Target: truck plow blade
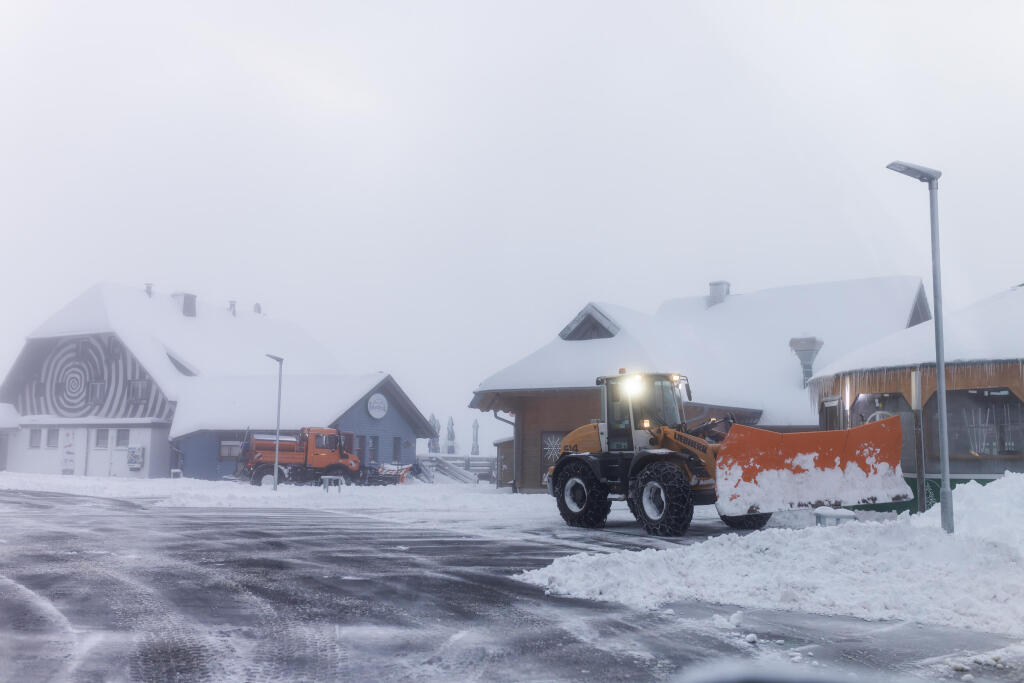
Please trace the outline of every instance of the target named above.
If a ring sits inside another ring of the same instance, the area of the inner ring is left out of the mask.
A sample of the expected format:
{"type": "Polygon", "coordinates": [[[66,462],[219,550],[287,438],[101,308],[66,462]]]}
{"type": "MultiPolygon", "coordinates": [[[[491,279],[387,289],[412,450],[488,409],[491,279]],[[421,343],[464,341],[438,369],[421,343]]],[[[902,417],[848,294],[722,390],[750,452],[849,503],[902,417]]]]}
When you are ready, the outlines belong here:
{"type": "Polygon", "coordinates": [[[908,500],[912,494],[903,477],[900,462],[902,437],[899,416],[845,430],[783,434],[735,424],[719,449],[716,467],[719,512],[724,515],[739,515],[823,506],[837,507],[908,500]]]}

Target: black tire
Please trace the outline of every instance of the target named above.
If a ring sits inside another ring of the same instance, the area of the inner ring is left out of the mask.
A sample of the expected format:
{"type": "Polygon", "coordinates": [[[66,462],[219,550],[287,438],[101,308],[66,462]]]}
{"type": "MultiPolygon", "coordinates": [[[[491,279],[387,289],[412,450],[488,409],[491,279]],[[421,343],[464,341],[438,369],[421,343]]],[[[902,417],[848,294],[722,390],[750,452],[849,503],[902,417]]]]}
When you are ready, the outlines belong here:
{"type": "Polygon", "coordinates": [[[772,513],[758,513],[739,516],[735,516],[719,515],[722,521],[731,528],[741,530],[758,530],[764,527],[771,518],[772,513]]]}
{"type": "Polygon", "coordinates": [[[598,479],[586,464],[579,462],[574,462],[565,466],[558,474],[554,489],[557,505],[561,516],[569,526],[587,528],[600,528],[604,526],[611,507],[611,502],[608,498],[608,489],[598,479]]]}
{"type": "MultiPolygon", "coordinates": [[[[264,479],[268,477],[272,478],[274,473],[274,467],[271,463],[257,467],[253,472],[251,479],[251,484],[257,486],[263,485],[264,479]]],[[[280,485],[286,481],[286,474],[283,468],[279,466],[278,483],[280,485]]]]}
{"type": "Polygon", "coordinates": [[[682,536],[689,527],[693,514],[693,499],[686,471],[676,463],[664,461],[649,464],[641,471],[637,481],[635,506],[638,518],[648,534],[656,536],[682,536]]]}

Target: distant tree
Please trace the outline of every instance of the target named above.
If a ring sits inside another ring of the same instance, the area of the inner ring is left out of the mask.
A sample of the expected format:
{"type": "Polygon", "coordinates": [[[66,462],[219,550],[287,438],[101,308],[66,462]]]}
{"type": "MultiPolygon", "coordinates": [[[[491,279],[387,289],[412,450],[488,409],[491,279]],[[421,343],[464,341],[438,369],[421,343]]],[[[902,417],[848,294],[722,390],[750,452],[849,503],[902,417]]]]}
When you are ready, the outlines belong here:
{"type": "Polygon", "coordinates": [[[455,454],[457,451],[453,417],[449,417],[447,428],[446,451],[447,454],[455,454]]]}
{"type": "Polygon", "coordinates": [[[435,415],[431,413],[429,420],[430,425],[433,429],[435,436],[431,437],[428,442],[428,452],[432,454],[439,454],[440,452],[439,436],[440,432],[440,424],[435,415]]]}
{"type": "Polygon", "coordinates": [[[473,438],[470,455],[474,456],[478,456],[480,454],[479,443],[479,424],[477,419],[475,418],[472,426],[473,434],[473,438]]]}

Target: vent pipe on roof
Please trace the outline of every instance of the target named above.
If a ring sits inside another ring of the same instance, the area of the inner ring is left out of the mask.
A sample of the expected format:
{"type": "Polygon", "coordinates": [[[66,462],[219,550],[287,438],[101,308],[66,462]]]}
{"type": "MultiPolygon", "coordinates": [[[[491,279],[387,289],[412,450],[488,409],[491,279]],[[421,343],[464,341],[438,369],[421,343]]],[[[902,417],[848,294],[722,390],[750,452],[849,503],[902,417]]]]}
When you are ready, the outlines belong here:
{"type": "Polygon", "coordinates": [[[153,283],[144,283],[144,287],[147,297],[152,298],[153,292],[153,283]]]}
{"type": "Polygon", "coordinates": [[[236,301],[231,299],[228,303],[228,309],[233,318],[236,316],[236,301]]]}
{"type": "Polygon", "coordinates": [[[723,303],[730,293],[730,283],[727,281],[714,281],[709,283],[708,307],[723,303]]]}
{"type": "Polygon", "coordinates": [[[172,295],[174,299],[178,302],[181,311],[184,316],[192,318],[196,317],[197,307],[197,298],[195,294],[178,292],[172,295]]]}
{"type": "Polygon", "coordinates": [[[253,308],[253,312],[256,314],[262,314],[262,309],[261,304],[257,302],[257,303],[254,304],[253,308]]]}
{"type": "Polygon", "coordinates": [[[791,338],[789,342],[790,347],[797,356],[800,361],[802,370],[802,386],[806,388],[810,379],[813,374],[813,363],[818,353],[824,344],[823,340],[816,337],[803,337],[799,338],[791,338]]]}

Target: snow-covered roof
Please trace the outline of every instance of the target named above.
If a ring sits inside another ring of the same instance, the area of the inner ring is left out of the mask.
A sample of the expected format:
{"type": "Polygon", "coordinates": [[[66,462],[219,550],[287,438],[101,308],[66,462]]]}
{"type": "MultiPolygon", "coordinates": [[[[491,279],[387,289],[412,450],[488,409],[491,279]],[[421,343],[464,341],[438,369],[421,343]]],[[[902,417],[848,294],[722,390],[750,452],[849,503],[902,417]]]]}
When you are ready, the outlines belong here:
{"type": "Polygon", "coordinates": [[[154,379],[170,400],[179,400],[179,391],[189,374],[201,377],[259,375],[277,375],[277,365],[265,356],[269,353],[284,357],[286,372],[296,374],[339,374],[343,372],[334,355],[299,327],[241,308],[233,316],[226,306],[211,306],[198,299],[195,317],[184,316],[180,299],[173,295],[156,292],[149,296],[140,288],[102,283],[93,286],[52,316],[28,336],[30,340],[59,337],[109,333],[116,334],[154,379]]]}
{"type": "MultiPolygon", "coordinates": [[[[944,338],[944,356],[946,362],[969,362],[1024,359],[1024,285],[1019,285],[956,311],[946,313],[943,324],[944,338]]],[[[897,332],[857,349],[822,367],[814,379],[824,378],[844,372],[882,368],[906,367],[935,362],[934,320],[897,332]]]]}
{"type": "Polygon", "coordinates": [[[388,381],[418,435],[433,434],[433,430],[390,375],[381,372],[359,375],[346,374],[334,355],[301,328],[240,307],[233,313],[225,306],[213,306],[197,300],[194,316],[184,315],[182,295],[163,294],[120,285],[98,283],[48,319],[30,335],[28,341],[95,334],[115,334],[152,377],[169,400],[177,402],[170,433],[172,439],[204,429],[234,430],[275,428],[278,366],[266,354],[284,357],[281,427],[288,430],[330,424],[376,387],[388,381]]]}
{"type": "MultiPolygon", "coordinates": [[[[274,430],[276,422],[277,398],[277,379],[275,375],[196,378],[184,384],[169,436],[173,439],[201,430],[274,430]]],[[[389,376],[380,372],[363,375],[285,375],[282,380],[281,430],[294,430],[311,426],[328,426],[389,376]]]]}
{"type": "Polygon", "coordinates": [[[6,403],[0,403],[0,430],[9,430],[18,428],[20,421],[20,415],[13,405],[6,403]]]}
{"type": "Polygon", "coordinates": [[[572,340],[570,328],[532,354],[484,380],[477,389],[473,405],[480,408],[482,395],[538,389],[593,388],[597,376],[615,374],[618,369],[685,373],[690,379],[696,402],[763,410],[761,424],[809,424],[818,421],[803,385],[801,365],[788,343],[795,337],[817,337],[825,342],[814,364],[822,366],[863,345],[908,326],[916,306],[927,305],[919,277],[885,277],[783,287],[727,296],[723,302],[709,306],[705,296],[666,300],[653,315],[620,306],[601,303],[589,303],[618,328],[602,338],[572,340]]]}

